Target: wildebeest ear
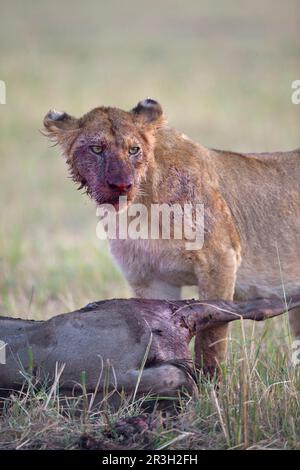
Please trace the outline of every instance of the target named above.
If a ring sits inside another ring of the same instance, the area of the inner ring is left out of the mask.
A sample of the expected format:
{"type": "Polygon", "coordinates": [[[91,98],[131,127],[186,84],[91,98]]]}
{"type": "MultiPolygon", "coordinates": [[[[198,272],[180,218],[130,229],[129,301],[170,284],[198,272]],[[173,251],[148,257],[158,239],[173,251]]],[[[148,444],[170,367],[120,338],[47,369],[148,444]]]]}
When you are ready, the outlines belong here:
{"type": "Polygon", "coordinates": [[[67,145],[74,136],[74,134],[79,128],[79,120],[63,111],[59,111],[52,108],[46,115],[43,122],[44,124],[44,134],[52,140],[62,146],[66,149],[67,145]]]}
{"type": "Polygon", "coordinates": [[[163,111],[161,105],[156,101],[150,98],[148,98],[140,102],[130,111],[136,119],[144,125],[150,125],[151,127],[158,128],[162,127],[166,122],[166,120],[163,115],[163,111]]]}

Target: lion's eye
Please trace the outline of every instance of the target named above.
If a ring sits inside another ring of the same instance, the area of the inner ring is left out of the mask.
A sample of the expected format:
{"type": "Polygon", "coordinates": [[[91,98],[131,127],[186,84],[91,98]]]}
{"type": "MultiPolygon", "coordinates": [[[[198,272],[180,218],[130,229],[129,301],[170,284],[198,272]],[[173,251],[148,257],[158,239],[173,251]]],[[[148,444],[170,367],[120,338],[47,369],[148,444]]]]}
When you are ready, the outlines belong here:
{"type": "Polygon", "coordinates": [[[129,150],[129,155],[137,155],[140,151],[140,147],[136,146],[132,147],[129,150]]]}
{"type": "Polygon", "coordinates": [[[93,145],[95,146],[90,146],[90,148],[94,154],[95,153],[96,155],[100,155],[102,152],[103,148],[101,146],[93,145]]]}

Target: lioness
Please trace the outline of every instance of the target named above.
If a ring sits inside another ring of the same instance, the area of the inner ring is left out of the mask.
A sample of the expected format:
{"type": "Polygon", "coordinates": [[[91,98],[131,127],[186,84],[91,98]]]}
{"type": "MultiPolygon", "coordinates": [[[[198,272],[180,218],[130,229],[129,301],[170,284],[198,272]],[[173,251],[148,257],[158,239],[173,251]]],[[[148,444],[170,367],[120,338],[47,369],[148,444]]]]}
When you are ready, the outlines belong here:
{"type": "MultiPolygon", "coordinates": [[[[200,298],[213,299],[252,299],[256,297],[292,295],[300,291],[300,151],[253,154],[243,154],[206,148],[194,142],[178,131],[167,127],[160,104],[151,99],[145,99],[129,112],[111,107],[98,107],[78,119],[64,112],[50,111],[43,120],[47,135],[61,146],[74,181],[84,188],[97,204],[110,203],[118,209],[119,196],[127,196],[128,204],[139,202],[149,207],[152,203],[204,204],[204,246],[197,250],[186,250],[184,239],[118,239],[110,241],[111,250],[137,297],[179,299],[181,286],[198,285],[200,298]]],[[[211,373],[224,358],[226,351],[227,324],[196,337],[195,350],[196,365],[202,365],[207,373],[211,373]]],[[[295,310],[289,315],[295,337],[300,335],[300,311],[295,310]]]]}

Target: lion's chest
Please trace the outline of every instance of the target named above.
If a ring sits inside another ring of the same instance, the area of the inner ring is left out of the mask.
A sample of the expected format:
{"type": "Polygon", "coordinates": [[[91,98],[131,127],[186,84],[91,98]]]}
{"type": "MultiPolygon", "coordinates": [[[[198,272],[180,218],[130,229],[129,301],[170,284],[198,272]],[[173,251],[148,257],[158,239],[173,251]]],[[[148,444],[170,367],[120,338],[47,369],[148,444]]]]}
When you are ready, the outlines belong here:
{"type": "Polygon", "coordinates": [[[184,254],[184,244],[179,240],[128,240],[110,240],[110,246],[111,252],[125,275],[129,283],[133,285],[146,284],[154,279],[158,279],[177,286],[190,285],[196,284],[196,278],[193,269],[193,264],[184,254]]]}

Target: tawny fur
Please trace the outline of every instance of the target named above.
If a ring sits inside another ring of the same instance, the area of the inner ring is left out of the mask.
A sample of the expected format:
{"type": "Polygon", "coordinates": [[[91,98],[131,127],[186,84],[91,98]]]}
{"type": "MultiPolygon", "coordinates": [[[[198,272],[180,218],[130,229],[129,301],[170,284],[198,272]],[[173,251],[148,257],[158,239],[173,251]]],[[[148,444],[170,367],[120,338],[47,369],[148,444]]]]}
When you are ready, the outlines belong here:
{"type": "MultiPolygon", "coordinates": [[[[204,204],[205,237],[202,249],[192,251],[186,250],[185,240],[110,240],[111,250],[137,297],[179,299],[181,286],[197,284],[200,298],[241,299],[251,299],[261,296],[274,296],[292,295],[300,291],[300,151],[254,154],[243,154],[209,149],[192,141],[188,137],[166,125],[160,105],[152,100],[145,100],[129,112],[113,108],[97,108],[78,120],[66,114],[58,115],[48,113],[44,122],[47,134],[62,146],[74,180],[86,188],[87,192],[98,204],[109,202],[117,207],[116,198],[124,193],[112,190],[108,183],[112,178],[117,184],[130,181],[131,185],[126,194],[129,202],[141,202],[149,208],[154,203],[204,204]],[[95,143],[103,148],[102,157],[96,160],[91,154],[89,147],[95,143]],[[138,158],[132,159],[127,152],[132,145],[141,147],[138,158]]],[[[225,358],[227,325],[223,325],[196,337],[196,357],[198,365],[203,364],[208,371],[225,358]]],[[[296,335],[300,333],[300,312],[295,310],[291,315],[291,324],[296,335]]]]}

